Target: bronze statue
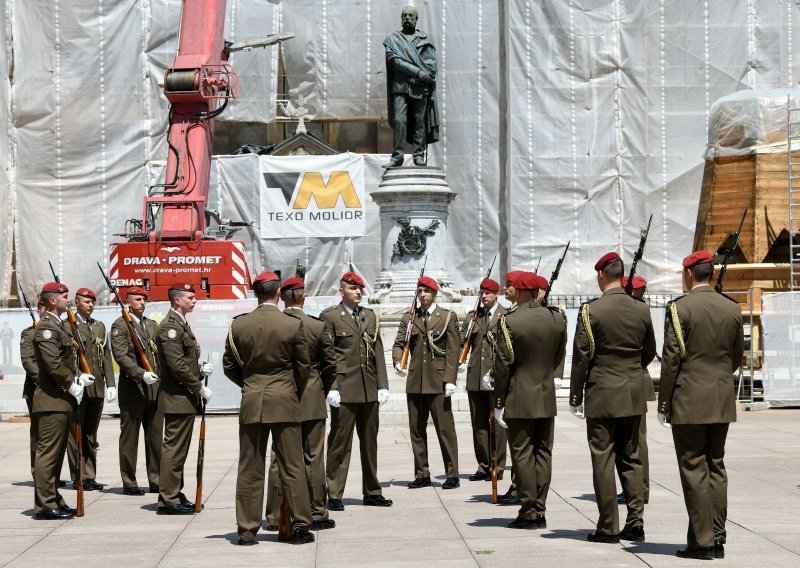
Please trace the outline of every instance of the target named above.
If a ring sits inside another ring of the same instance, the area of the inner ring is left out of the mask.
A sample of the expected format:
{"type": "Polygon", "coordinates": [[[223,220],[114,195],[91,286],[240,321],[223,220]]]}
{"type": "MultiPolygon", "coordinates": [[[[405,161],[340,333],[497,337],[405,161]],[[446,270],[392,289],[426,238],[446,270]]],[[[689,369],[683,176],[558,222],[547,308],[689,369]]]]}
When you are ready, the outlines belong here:
{"type": "Polygon", "coordinates": [[[389,123],[393,129],[394,151],[390,160],[384,167],[397,167],[403,164],[405,142],[412,144],[414,165],[426,166],[428,144],[438,141],[438,112],[436,100],[436,75],[437,69],[435,48],[428,34],[416,28],[418,13],[415,7],[406,5],[401,14],[402,30],[393,32],[384,40],[387,74],[387,98],[389,123]]]}

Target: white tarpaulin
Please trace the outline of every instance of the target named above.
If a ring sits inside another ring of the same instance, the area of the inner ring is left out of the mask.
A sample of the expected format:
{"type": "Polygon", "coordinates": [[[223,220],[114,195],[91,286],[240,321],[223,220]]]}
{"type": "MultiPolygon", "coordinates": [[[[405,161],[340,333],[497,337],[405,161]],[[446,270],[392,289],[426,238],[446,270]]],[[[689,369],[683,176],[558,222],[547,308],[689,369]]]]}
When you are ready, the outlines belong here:
{"type": "Polygon", "coordinates": [[[776,406],[800,405],[800,293],[795,292],[763,294],[762,299],[762,314],[764,362],[762,372],[763,391],[765,400],[776,406]]]}

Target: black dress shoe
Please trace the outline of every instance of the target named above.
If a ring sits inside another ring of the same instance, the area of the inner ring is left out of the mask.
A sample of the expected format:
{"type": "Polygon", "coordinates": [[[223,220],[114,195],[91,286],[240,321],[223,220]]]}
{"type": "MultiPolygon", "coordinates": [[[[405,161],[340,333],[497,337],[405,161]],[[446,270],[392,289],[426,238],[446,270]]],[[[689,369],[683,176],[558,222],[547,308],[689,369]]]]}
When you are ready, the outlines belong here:
{"type": "Polygon", "coordinates": [[[688,547],[676,551],[676,556],[681,558],[700,559],[714,559],[714,547],[706,547],[694,548],[686,546],[688,547]]]}
{"type": "Polygon", "coordinates": [[[72,508],[65,504],[57,508],[60,509],[60,510],[69,514],[76,514],[76,510],[72,508]]]}
{"type": "Polygon", "coordinates": [[[314,521],[311,526],[311,530],[315,530],[316,531],[330,529],[335,528],[336,524],[333,519],[323,519],[325,520],[314,521]]]}
{"type": "Polygon", "coordinates": [[[35,513],[35,519],[40,520],[66,520],[71,519],[75,517],[75,512],[67,512],[61,509],[56,508],[50,510],[45,513],[35,513]]]}
{"type": "Polygon", "coordinates": [[[447,478],[445,482],[442,485],[442,489],[452,489],[460,487],[460,483],[459,478],[455,477],[456,478],[447,478]]]}
{"type": "Polygon", "coordinates": [[[195,503],[189,501],[187,497],[181,492],[180,492],[178,498],[179,496],[180,504],[184,506],[192,509],[193,511],[195,508],[195,503]]]}
{"type": "Polygon", "coordinates": [[[272,525],[268,523],[265,526],[265,530],[271,532],[275,532],[279,530],[279,526],[277,525],[272,525]]]}
{"type": "Polygon", "coordinates": [[[315,541],[315,537],[309,530],[301,528],[295,528],[293,531],[292,538],[291,540],[292,544],[303,544],[310,543],[315,541]]]}
{"type": "Polygon", "coordinates": [[[149,493],[153,493],[157,494],[160,493],[160,487],[156,485],[150,485],[148,491],[149,493]]]}
{"type": "Polygon", "coordinates": [[[606,534],[595,532],[588,535],[587,538],[588,541],[596,543],[619,543],[619,536],[617,535],[606,534]]]}
{"type": "Polygon", "coordinates": [[[341,499],[328,499],[327,506],[327,510],[338,511],[342,511],[345,509],[341,499]]]}
{"type": "Polygon", "coordinates": [[[385,498],[381,495],[368,495],[363,497],[363,505],[367,506],[388,507],[393,505],[393,501],[385,498]]]}
{"type": "Polygon", "coordinates": [[[421,478],[417,478],[411,482],[408,483],[407,487],[412,489],[416,488],[429,487],[431,486],[431,477],[423,477],[421,478]]]}
{"type": "Polygon", "coordinates": [[[534,529],[538,528],[537,521],[534,519],[526,519],[517,517],[507,525],[508,528],[517,529],[534,529]]]}
{"type": "Polygon", "coordinates": [[[65,488],[67,484],[67,481],[63,480],[59,480],[58,483],[58,487],[61,488],[65,488]]]}
{"type": "Polygon", "coordinates": [[[645,535],[644,530],[642,525],[636,525],[629,528],[625,528],[620,532],[619,537],[620,540],[624,540],[636,542],[643,542],[645,539],[645,535]]]}
{"type": "Polygon", "coordinates": [[[718,540],[714,544],[714,559],[723,559],[725,556],[724,544],[718,540]]]}
{"type": "Polygon", "coordinates": [[[237,544],[241,546],[251,546],[256,544],[256,540],[247,540],[239,538],[237,544]]]}
{"type": "Polygon", "coordinates": [[[546,516],[542,515],[537,515],[536,518],[536,528],[539,529],[543,529],[547,528],[546,516]]]}
{"type": "Polygon", "coordinates": [[[627,502],[624,492],[620,492],[617,497],[617,500],[618,504],[626,504],[627,502]]]}
{"type": "Polygon", "coordinates": [[[505,505],[513,505],[519,503],[519,498],[515,494],[515,488],[512,486],[505,494],[498,496],[498,502],[505,505]]]}
{"type": "Polygon", "coordinates": [[[486,474],[486,473],[482,471],[479,471],[474,474],[468,477],[469,481],[480,481],[489,480],[490,476],[486,474]]]}
{"type": "Polygon", "coordinates": [[[194,509],[181,504],[175,505],[169,505],[157,508],[157,514],[162,515],[189,515],[194,514],[194,509]]]}
{"type": "Polygon", "coordinates": [[[123,494],[125,495],[132,496],[140,496],[145,495],[145,490],[139,487],[132,487],[128,488],[124,488],[123,490],[123,494]]]}
{"type": "Polygon", "coordinates": [[[93,479],[87,479],[89,478],[83,480],[83,487],[84,491],[102,491],[105,485],[97,482],[93,479]]]}

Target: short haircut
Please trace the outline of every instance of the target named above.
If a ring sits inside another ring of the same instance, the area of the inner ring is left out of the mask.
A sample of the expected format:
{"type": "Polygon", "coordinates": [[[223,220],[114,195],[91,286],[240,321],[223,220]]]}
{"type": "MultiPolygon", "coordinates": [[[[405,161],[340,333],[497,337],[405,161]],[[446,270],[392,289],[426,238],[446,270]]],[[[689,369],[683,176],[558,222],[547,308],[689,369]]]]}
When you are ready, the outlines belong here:
{"type": "Polygon", "coordinates": [[[605,277],[611,279],[621,279],[624,274],[624,262],[621,260],[613,260],[607,264],[601,270],[605,277]]]}
{"type": "Polygon", "coordinates": [[[46,304],[47,303],[49,299],[54,298],[59,296],[61,295],[57,292],[43,292],[42,294],[41,292],[41,297],[42,301],[46,304]]]}
{"type": "Polygon", "coordinates": [[[406,5],[403,9],[401,13],[401,14],[410,13],[414,15],[414,16],[418,18],[418,11],[416,7],[411,5],[406,5]]]}
{"type": "Polygon", "coordinates": [[[253,288],[256,297],[260,299],[272,299],[277,295],[280,287],[280,281],[276,280],[272,280],[268,281],[258,281],[253,288]]]}
{"type": "Polygon", "coordinates": [[[295,304],[302,300],[305,296],[305,288],[299,288],[297,289],[286,289],[281,292],[281,299],[286,303],[290,303],[295,304]]]}
{"type": "Polygon", "coordinates": [[[692,272],[695,281],[702,282],[706,282],[710,281],[714,271],[714,265],[710,262],[706,262],[697,264],[688,269],[692,272]]]}
{"type": "Polygon", "coordinates": [[[168,292],[168,298],[171,304],[174,305],[176,299],[182,298],[181,294],[190,294],[187,291],[174,289],[170,289],[168,292]]]}

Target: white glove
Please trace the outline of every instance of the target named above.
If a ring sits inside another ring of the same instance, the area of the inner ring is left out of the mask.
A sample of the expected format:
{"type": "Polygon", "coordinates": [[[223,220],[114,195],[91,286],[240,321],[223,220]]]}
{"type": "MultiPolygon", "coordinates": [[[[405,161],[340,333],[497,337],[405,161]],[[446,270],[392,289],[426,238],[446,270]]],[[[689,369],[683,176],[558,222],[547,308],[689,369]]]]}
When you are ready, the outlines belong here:
{"type": "Polygon", "coordinates": [[[383,406],[389,399],[389,390],[387,389],[382,388],[377,391],[377,393],[379,406],[383,406]]]}
{"type": "Polygon", "coordinates": [[[208,362],[206,362],[201,365],[200,370],[201,375],[205,377],[209,377],[213,372],[213,364],[208,362]]]}
{"type": "Polygon", "coordinates": [[[457,388],[455,384],[449,383],[445,383],[444,388],[444,397],[449,397],[456,393],[457,388]]]}
{"type": "Polygon", "coordinates": [[[480,390],[485,391],[490,391],[494,390],[494,381],[489,372],[481,378],[480,390]]]}
{"type": "Polygon", "coordinates": [[[76,382],[73,382],[70,386],[68,391],[70,395],[72,395],[77,401],[80,405],[83,395],[84,387],[76,382]]]}
{"type": "Polygon", "coordinates": [[[399,364],[394,364],[394,369],[397,374],[401,376],[405,376],[407,373],[406,371],[401,369],[398,365],[399,364]]]}
{"type": "Polygon", "coordinates": [[[667,418],[665,414],[661,413],[657,413],[657,419],[660,425],[665,428],[670,429],[671,429],[671,425],[667,420],[667,418]]]}
{"type": "Polygon", "coordinates": [[[107,387],[106,392],[106,399],[108,403],[112,402],[116,399],[117,395],[117,391],[116,387],[107,387]]]}
{"type": "Polygon", "coordinates": [[[96,381],[93,375],[82,373],[77,377],[76,381],[79,385],[83,387],[92,385],[96,381]]]}
{"type": "Polygon", "coordinates": [[[498,425],[505,429],[509,428],[507,424],[504,420],[504,412],[505,408],[495,409],[495,419],[498,425]]]}
{"type": "Polygon", "coordinates": [[[581,420],[585,419],[584,413],[584,409],[583,404],[581,404],[577,406],[570,406],[570,412],[577,418],[581,420]]]}
{"type": "Polygon", "coordinates": [[[332,407],[336,407],[336,408],[340,407],[341,401],[341,397],[339,391],[336,389],[331,389],[326,397],[326,402],[332,407]]]}
{"type": "Polygon", "coordinates": [[[142,379],[147,385],[151,385],[158,381],[159,377],[154,373],[150,372],[145,372],[142,379]]]}
{"type": "Polygon", "coordinates": [[[208,403],[213,394],[211,390],[206,386],[202,386],[201,388],[200,395],[204,400],[207,404],[208,403]]]}

